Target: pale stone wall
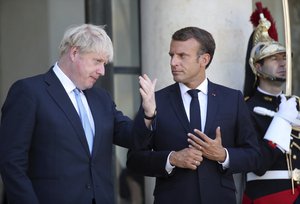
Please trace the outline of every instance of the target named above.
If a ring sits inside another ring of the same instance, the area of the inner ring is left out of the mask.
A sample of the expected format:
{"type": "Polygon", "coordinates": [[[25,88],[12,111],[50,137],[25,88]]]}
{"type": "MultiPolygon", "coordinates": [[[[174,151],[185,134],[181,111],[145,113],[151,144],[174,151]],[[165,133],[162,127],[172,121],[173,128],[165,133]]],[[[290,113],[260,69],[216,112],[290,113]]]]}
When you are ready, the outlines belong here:
{"type": "Polygon", "coordinates": [[[216,43],[216,52],[212,63],[208,69],[208,76],[210,80],[226,85],[230,87],[242,90],[244,77],[244,67],[246,48],[248,40],[252,30],[252,26],[249,22],[249,17],[252,11],[252,0],[245,1],[233,0],[226,1],[184,0],[153,0],[149,1],[145,0],[141,2],[142,56],[142,70],[153,78],[154,77],[158,78],[157,88],[159,89],[173,82],[170,70],[168,53],[171,36],[175,31],[183,27],[190,26],[196,26],[208,30],[214,36],[216,43]]]}
{"type": "Polygon", "coordinates": [[[0,35],[0,104],[2,105],[6,96],[8,89],[15,80],[45,72],[49,69],[52,64],[57,60],[59,43],[66,28],[71,24],[78,24],[84,22],[84,1],[80,0],[25,0],[0,0],[0,26],[1,30],[0,35]]]}

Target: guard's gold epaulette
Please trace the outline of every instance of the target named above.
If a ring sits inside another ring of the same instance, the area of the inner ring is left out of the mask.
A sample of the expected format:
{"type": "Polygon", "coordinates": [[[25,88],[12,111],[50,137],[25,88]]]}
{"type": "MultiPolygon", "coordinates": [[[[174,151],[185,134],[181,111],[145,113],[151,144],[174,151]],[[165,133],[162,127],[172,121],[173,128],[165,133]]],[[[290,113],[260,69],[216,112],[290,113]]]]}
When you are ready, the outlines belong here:
{"type": "Polygon", "coordinates": [[[250,99],[250,96],[245,96],[244,99],[244,101],[246,101],[250,99]]]}

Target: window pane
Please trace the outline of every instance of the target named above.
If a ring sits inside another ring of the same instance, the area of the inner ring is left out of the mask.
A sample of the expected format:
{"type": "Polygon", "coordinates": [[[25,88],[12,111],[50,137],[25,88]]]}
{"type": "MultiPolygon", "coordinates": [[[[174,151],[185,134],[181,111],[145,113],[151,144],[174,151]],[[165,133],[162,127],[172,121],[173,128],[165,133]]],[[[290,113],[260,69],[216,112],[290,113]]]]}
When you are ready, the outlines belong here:
{"type": "Polygon", "coordinates": [[[113,31],[114,57],[114,66],[131,67],[140,67],[139,54],[139,39],[138,6],[138,0],[112,0],[112,21],[113,31]]]}

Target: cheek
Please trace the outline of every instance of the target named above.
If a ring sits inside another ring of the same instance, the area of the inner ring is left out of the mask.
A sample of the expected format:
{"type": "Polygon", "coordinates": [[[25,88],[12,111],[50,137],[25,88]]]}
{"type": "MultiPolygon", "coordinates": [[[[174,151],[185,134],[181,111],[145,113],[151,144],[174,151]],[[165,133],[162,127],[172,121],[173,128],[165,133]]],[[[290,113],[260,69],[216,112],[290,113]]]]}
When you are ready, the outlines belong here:
{"type": "Polygon", "coordinates": [[[196,75],[198,72],[199,74],[200,68],[199,64],[195,63],[189,63],[187,67],[188,71],[191,75],[196,75]]]}
{"type": "Polygon", "coordinates": [[[82,74],[84,76],[91,72],[93,72],[95,70],[95,66],[92,62],[85,60],[87,61],[83,61],[80,63],[80,67],[79,71],[81,75],[82,74]]]}
{"type": "Polygon", "coordinates": [[[265,67],[265,71],[271,73],[276,71],[276,67],[278,66],[277,63],[269,63],[268,66],[265,67]]]}
{"type": "Polygon", "coordinates": [[[77,80],[82,82],[86,80],[87,77],[88,79],[89,75],[88,67],[82,64],[79,66],[78,66],[74,73],[77,80]]]}

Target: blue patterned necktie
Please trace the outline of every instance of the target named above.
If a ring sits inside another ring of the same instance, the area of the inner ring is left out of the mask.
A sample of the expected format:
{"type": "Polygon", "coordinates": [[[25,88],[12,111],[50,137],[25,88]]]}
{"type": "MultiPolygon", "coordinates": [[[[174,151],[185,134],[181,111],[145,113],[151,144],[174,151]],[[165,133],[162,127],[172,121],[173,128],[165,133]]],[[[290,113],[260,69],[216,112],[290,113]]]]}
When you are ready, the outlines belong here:
{"type": "Polygon", "coordinates": [[[201,130],[201,119],[200,108],[198,96],[198,92],[201,90],[196,89],[192,89],[188,91],[188,94],[192,97],[190,105],[190,124],[192,128],[192,129],[196,129],[201,130]]]}
{"type": "Polygon", "coordinates": [[[80,118],[82,123],[83,127],[85,133],[89,148],[91,154],[92,151],[93,141],[94,136],[92,128],[88,118],[88,116],[81,99],[80,92],[80,90],[76,88],[75,90],[74,88],[75,97],[77,104],[78,109],[80,118]]]}

